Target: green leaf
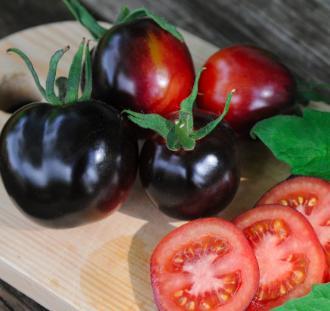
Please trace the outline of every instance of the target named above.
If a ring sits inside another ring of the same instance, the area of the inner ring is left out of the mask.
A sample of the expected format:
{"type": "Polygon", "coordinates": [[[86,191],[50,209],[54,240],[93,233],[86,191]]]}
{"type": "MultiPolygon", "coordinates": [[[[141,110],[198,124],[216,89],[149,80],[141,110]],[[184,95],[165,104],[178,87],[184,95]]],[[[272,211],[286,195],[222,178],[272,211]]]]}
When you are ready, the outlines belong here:
{"type": "Polygon", "coordinates": [[[69,46],[66,47],[66,48],[58,50],[54,54],[51,58],[49,65],[49,69],[46,82],[46,97],[49,103],[51,103],[55,105],[58,105],[62,103],[61,99],[56,96],[54,88],[55,86],[55,82],[58,64],[63,55],[69,50],[69,46]]]}
{"type": "Polygon", "coordinates": [[[38,75],[36,72],[32,63],[26,54],[22,51],[18,49],[14,48],[11,48],[6,51],[8,52],[12,52],[16,54],[22,58],[28,68],[30,72],[31,73],[36,85],[40,92],[42,96],[46,99],[47,99],[46,91],[45,90],[42,86],[39,79],[38,75]]]}
{"type": "Polygon", "coordinates": [[[145,8],[140,8],[130,11],[126,6],[124,7],[123,7],[120,13],[115,22],[115,25],[126,23],[133,21],[140,18],[147,17],[151,19],[156,23],[162,28],[170,33],[179,40],[183,42],[184,40],[183,36],[181,34],[176,28],[176,27],[168,22],[163,18],[154,14],[145,8]]]}
{"type": "Polygon", "coordinates": [[[291,116],[277,116],[258,122],[251,131],[251,137],[257,137],[272,151],[276,158],[290,165],[292,173],[293,174],[319,177],[330,180],[330,113],[309,109],[304,109],[303,117],[291,116]]]}
{"type": "Polygon", "coordinates": [[[193,137],[197,140],[201,139],[206,136],[217,127],[227,114],[229,110],[232,97],[235,91],[236,90],[233,90],[228,94],[224,109],[221,115],[214,120],[210,122],[205,126],[193,133],[193,137]]]}
{"type": "Polygon", "coordinates": [[[330,104],[330,97],[325,95],[320,92],[320,90],[324,90],[326,89],[330,91],[330,84],[320,83],[309,82],[298,79],[296,80],[297,88],[297,93],[300,99],[307,102],[312,101],[321,101],[330,104]]]}
{"type": "Polygon", "coordinates": [[[85,40],[84,38],[82,42],[80,45],[78,50],[73,59],[72,63],[70,67],[68,79],[67,84],[67,91],[65,99],[65,103],[68,104],[74,103],[78,101],[80,84],[81,78],[83,61],[83,57],[85,49],[85,40]]]}
{"type": "Polygon", "coordinates": [[[307,295],[301,298],[291,300],[286,303],[282,306],[273,309],[273,311],[326,311],[330,310],[330,283],[314,285],[312,291],[307,295]]]}
{"type": "Polygon", "coordinates": [[[101,39],[106,32],[108,30],[106,29],[100,25],[98,23],[94,18],[82,4],[77,0],[62,0],[74,16],[76,20],[80,22],[92,35],[95,39],[101,39]]]}
{"type": "Polygon", "coordinates": [[[123,110],[122,114],[123,113],[124,113],[128,114],[128,118],[133,122],[143,128],[148,129],[154,130],[156,132],[161,136],[166,139],[170,131],[174,126],[174,123],[157,114],[145,114],[136,112],[129,110],[123,110]]]}

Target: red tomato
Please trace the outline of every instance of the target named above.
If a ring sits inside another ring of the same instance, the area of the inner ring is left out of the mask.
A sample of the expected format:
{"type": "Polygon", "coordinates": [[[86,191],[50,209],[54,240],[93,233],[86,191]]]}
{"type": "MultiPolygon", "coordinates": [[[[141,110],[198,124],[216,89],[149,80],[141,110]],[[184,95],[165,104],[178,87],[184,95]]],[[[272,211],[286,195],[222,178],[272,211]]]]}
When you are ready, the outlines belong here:
{"type": "Polygon", "coordinates": [[[295,177],[279,184],[265,194],[258,203],[258,205],[265,204],[279,204],[285,206],[289,206],[299,211],[306,217],[313,227],[326,253],[328,267],[328,272],[327,281],[330,281],[330,183],[322,179],[310,177],[295,177]]]}
{"type": "Polygon", "coordinates": [[[238,45],[225,48],[217,52],[209,58],[204,66],[206,68],[202,74],[199,85],[198,107],[217,114],[221,114],[224,108],[227,95],[232,89],[237,89],[232,99],[230,109],[225,119],[240,134],[246,134],[255,123],[260,120],[291,109],[294,103],[295,83],[293,77],[287,68],[276,60],[270,53],[258,48],[246,45],[238,45]]]}
{"type": "Polygon", "coordinates": [[[279,205],[264,205],[255,208],[239,216],[234,222],[243,232],[253,248],[259,265],[260,273],[260,283],[257,293],[248,310],[269,310],[274,307],[280,305],[289,299],[302,296],[306,294],[310,291],[313,284],[323,282],[326,269],[327,269],[325,256],[321,246],[313,229],[307,220],[299,213],[288,207],[283,207],[279,205]]]}
{"type": "Polygon", "coordinates": [[[151,278],[155,301],[160,311],[184,311],[191,310],[202,311],[206,310],[221,311],[244,310],[249,304],[256,292],[258,286],[259,274],[257,262],[252,250],[241,231],[232,224],[224,220],[216,218],[205,218],[190,222],[176,229],[166,236],[158,245],[154,251],[151,260],[151,278]]]}

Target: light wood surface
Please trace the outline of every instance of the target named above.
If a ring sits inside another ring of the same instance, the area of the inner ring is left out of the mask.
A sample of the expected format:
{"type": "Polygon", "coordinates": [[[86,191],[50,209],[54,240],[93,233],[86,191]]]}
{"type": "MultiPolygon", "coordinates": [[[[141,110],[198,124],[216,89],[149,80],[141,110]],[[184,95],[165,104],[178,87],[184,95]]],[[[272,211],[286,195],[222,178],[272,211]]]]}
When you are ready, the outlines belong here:
{"type": "MultiPolygon", "coordinates": [[[[48,229],[33,223],[16,209],[0,184],[0,277],[5,281],[49,309],[58,311],[79,310],[116,311],[155,310],[152,300],[149,278],[149,257],[154,247],[162,236],[181,223],[162,214],[150,202],[137,182],[128,200],[121,209],[104,220],[78,228],[63,230],[48,229]]],[[[22,49],[30,55],[42,77],[45,77],[50,55],[57,49],[69,44],[73,47],[62,63],[59,74],[64,74],[70,62],[71,57],[81,38],[88,35],[74,21],[43,26],[25,31],[6,38],[0,42],[0,107],[6,107],[13,98],[39,98],[31,80],[22,62],[15,56],[5,54],[6,48],[17,47],[22,49]]],[[[230,219],[241,212],[251,208],[260,195],[271,186],[289,175],[287,167],[274,159],[270,153],[259,142],[247,141],[239,144],[242,167],[242,180],[238,193],[229,207],[218,216],[230,219]]],[[[188,33],[184,33],[194,59],[196,66],[200,66],[217,48],[188,33]]],[[[0,111],[0,128],[10,115],[0,111]]]]}

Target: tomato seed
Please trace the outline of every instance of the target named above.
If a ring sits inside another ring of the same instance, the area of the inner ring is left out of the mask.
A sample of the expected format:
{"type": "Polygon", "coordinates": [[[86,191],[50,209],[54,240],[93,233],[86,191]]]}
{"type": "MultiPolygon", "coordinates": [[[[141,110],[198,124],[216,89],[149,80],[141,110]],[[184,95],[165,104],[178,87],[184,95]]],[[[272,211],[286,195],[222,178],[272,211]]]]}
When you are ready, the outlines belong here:
{"type": "Polygon", "coordinates": [[[204,302],[203,301],[200,305],[200,309],[203,311],[210,310],[211,308],[211,307],[208,303],[204,302]]]}

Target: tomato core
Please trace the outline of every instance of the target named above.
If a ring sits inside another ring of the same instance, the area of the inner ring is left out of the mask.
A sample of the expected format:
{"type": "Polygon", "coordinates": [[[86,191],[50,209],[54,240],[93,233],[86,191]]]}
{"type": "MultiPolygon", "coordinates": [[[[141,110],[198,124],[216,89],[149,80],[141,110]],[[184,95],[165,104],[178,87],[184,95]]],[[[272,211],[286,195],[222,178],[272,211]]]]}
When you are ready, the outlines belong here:
{"type": "Polygon", "coordinates": [[[193,244],[187,244],[174,254],[170,263],[170,269],[174,272],[182,272],[189,276],[190,281],[186,286],[179,290],[173,292],[173,299],[178,306],[184,307],[184,310],[213,310],[228,302],[234,296],[240,285],[241,279],[239,271],[232,271],[228,273],[217,273],[218,269],[211,268],[221,266],[221,262],[224,256],[230,252],[231,247],[227,240],[209,237],[206,237],[193,244]]]}
{"type": "Polygon", "coordinates": [[[255,223],[243,231],[253,247],[259,264],[260,274],[261,275],[259,288],[255,298],[259,301],[266,301],[276,299],[287,294],[305,281],[309,261],[304,254],[287,252],[287,247],[283,248],[277,248],[289,238],[290,234],[289,227],[283,219],[275,219],[273,220],[265,220],[255,223]],[[270,256],[269,251],[276,248],[278,250],[270,256]],[[276,276],[272,271],[272,267],[276,267],[276,276]]]}

